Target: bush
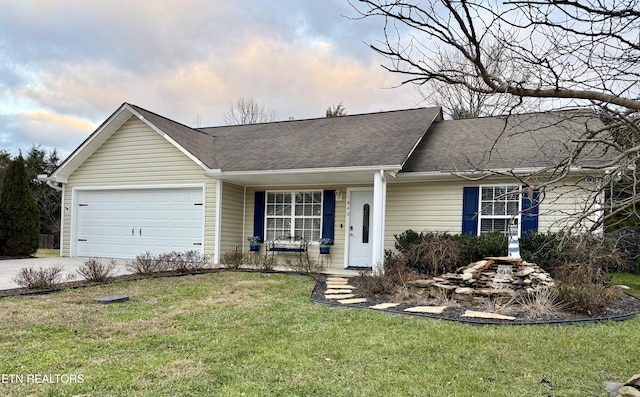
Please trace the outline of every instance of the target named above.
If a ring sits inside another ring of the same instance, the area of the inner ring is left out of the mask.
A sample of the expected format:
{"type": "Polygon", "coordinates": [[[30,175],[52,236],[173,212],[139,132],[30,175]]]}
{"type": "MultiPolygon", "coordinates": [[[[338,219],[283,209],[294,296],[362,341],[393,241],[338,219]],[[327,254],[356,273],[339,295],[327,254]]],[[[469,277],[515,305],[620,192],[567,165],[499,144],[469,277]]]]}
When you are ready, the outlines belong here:
{"type": "Polygon", "coordinates": [[[103,264],[99,259],[91,258],[85,262],[77,271],[85,280],[95,282],[103,282],[107,281],[112,278],[117,264],[112,258],[108,264],[103,264]]]}
{"type": "Polygon", "coordinates": [[[558,295],[558,299],[566,305],[567,309],[578,313],[582,313],[592,315],[601,313],[606,306],[611,303],[622,298],[625,294],[618,288],[614,287],[610,287],[606,284],[605,275],[602,269],[594,264],[582,263],[568,263],[557,268],[554,275],[557,286],[558,295]]]}
{"type": "Polygon", "coordinates": [[[161,256],[155,256],[148,251],[145,253],[137,256],[134,260],[127,263],[126,266],[129,270],[136,274],[143,275],[149,275],[163,270],[166,262],[165,258],[161,256]]]}
{"type": "Polygon", "coordinates": [[[544,288],[531,293],[523,293],[517,297],[517,302],[520,303],[521,307],[528,318],[537,320],[549,318],[557,318],[567,305],[559,298],[559,291],[555,288],[544,288]]]}
{"type": "Polygon", "coordinates": [[[538,233],[528,233],[523,236],[520,241],[522,257],[527,261],[538,264],[553,275],[556,268],[560,267],[567,263],[584,263],[600,268],[605,272],[626,270],[628,268],[623,251],[619,250],[615,240],[611,238],[606,238],[585,234],[581,235],[569,236],[559,233],[542,234],[538,233]]]}
{"type": "Polygon", "coordinates": [[[321,262],[311,259],[307,256],[308,257],[302,257],[295,261],[292,261],[289,259],[286,260],[286,266],[299,273],[312,274],[321,273],[325,268],[321,262]]]}
{"type": "Polygon", "coordinates": [[[405,281],[417,277],[412,271],[407,268],[405,258],[401,255],[395,255],[387,252],[384,264],[384,274],[379,275],[375,275],[369,270],[360,272],[358,279],[358,292],[366,296],[390,296],[395,294],[403,287],[406,291],[405,281]]]}
{"type": "Polygon", "coordinates": [[[40,213],[30,189],[24,159],[19,156],[9,164],[0,191],[0,255],[11,256],[27,256],[36,252],[39,244],[40,222],[40,213]]]}
{"type": "Polygon", "coordinates": [[[563,264],[565,260],[562,252],[559,247],[563,235],[558,233],[549,233],[545,234],[534,232],[530,232],[524,234],[520,239],[521,257],[528,262],[537,264],[546,270],[551,271],[555,268],[563,264]]]}
{"type": "Polygon", "coordinates": [[[242,251],[236,249],[236,250],[224,252],[221,256],[220,259],[222,265],[229,269],[233,269],[233,270],[237,269],[247,261],[247,259],[242,251]]]}
{"type": "Polygon", "coordinates": [[[456,237],[460,243],[461,255],[459,264],[464,265],[481,260],[487,257],[499,257],[507,255],[508,242],[508,238],[500,232],[492,232],[485,235],[477,236],[463,234],[456,237]]]}
{"type": "Polygon", "coordinates": [[[37,269],[33,267],[25,268],[21,268],[13,279],[15,283],[24,288],[35,290],[41,290],[54,289],[62,280],[62,273],[64,269],[62,265],[58,265],[50,267],[40,267],[37,269]]]}
{"type": "Polygon", "coordinates": [[[412,230],[408,230],[400,234],[394,236],[396,240],[395,246],[398,251],[405,259],[405,263],[408,268],[424,274],[435,275],[445,272],[449,272],[457,268],[487,257],[498,256],[503,256],[507,255],[508,238],[499,232],[495,232],[480,236],[466,235],[453,235],[437,232],[424,232],[418,233],[412,230]]]}
{"type": "Polygon", "coordinates": [[[559,300],[563,302],[569,310],[579,313],[590,315],[595,315],[600,314],[607,305],[622,298],[625,294],[619,288],[600,285],[578,284],[561,283],[557,286],[559,300]]]}
{"type": "Polygon", "coordinates": [[[451,235],[444,233],[428,233],[420,235],[421,239],[416,243],[409,245],[405,250],[404,255],[406,259],[406,264],[408,268],[422,274],[437,276],[439,274],[452,271],[459,267],[461,255],[460,243],[451,235]]]}
{"type": "Polygon", "coordinates": [[[196,250],[189,250],[191,251],[181,252],[173,251],[169,253],[159,254],[156,259],[161,263],[158,265],[159,270],[174,271],[186,273],[206,268],[209,264],[209,257],[196,250]]]}

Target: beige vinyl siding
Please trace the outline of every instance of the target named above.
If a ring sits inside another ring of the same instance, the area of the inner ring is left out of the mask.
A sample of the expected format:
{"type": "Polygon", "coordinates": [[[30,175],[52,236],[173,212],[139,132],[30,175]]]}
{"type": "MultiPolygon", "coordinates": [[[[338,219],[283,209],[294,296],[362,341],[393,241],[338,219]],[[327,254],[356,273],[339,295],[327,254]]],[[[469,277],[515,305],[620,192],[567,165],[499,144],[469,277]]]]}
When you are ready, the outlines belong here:
{"type": "MultiPolygon", "coordinates": [[[[244,187],[237,185],[223,182],[222,186],[221,231],[220,238],[221,236],[221,253],[238,249],[243,250],[246,239],[243,235],[243,226],[244,210],[243,206],[244,198],[244,187]]],[[[250,214],[253,215],[253,210],[250,214]]]]}
{"type": "MultiPolygon", "coordinates": [[[[315,186],[293,187],[280,186],[276,187],[255,187],[247,188],[246,193],[246,205],[245,209],[246,213],[245,222],[245,235],[244,242],[246,242],[246,238],[253,235],[254,219],[254,213],[255,191],[290,191],[294,190],[299,191],[322,190],[339,190],[343,193],[343,197],[341,201],[336,201],[334,228],[334,244],[331,248],[330,261],[330,267],[335,268],[344,268],[346,216],[346,187],[342,186],[315,186]]],[[[308,253],[309,258],[316,261],[320,259],[319,248],[317,242],[311,242],[308,253]]],[[[280,259],[293,258],[291,254],[275,254],[280,259]]],[[[244,250],[248,252],[248,242],[244,246],[244,250]]],[[[262,248],[262,253],[264,253],[264,244],[262,248]]]]}
{"type": "MultiPolygon", "coordinates": [[[[462,205],[463,187],[468,186],[474,186],[510,183],[503,180],[490,181],[485,179],[481,182],[453,181],[391,183],[387,185],[387,211],[385,237],[385,249],[393,249],[395,245],[395,236],[409,229],[419,232],[425,231],[444,232],[455,234],[461,233],[462,221],[462,205]]],[[[570,215],[580,214],[589,194],[588,190],[577,189],[573,186],[559,186],[552,188],[547,188],[542,202],[539,209],[539,222],[538,231],[543,232],[554,232],[566,226],[570,215]]]]}
{"type": "Polygon", "coordinates": [[[385,234],[385,249],[392,249],[396,246],[394,236],[410,229],[418,232],[427,231],[447,232],[453,234],[461,233],[462,217],[462,194],[464,183],[460,182],[439,182],[401,183],[391,183],[387,185],[387,210],[385,234]]]}
{"type": "MultiPolygon", "coordinates": [[[[575,220],[576,215],[584,213],[585,209],[593,204],[595,185],[580,183],[578,188],[574,185],[560,185],[556,187],[550,187],[545,189],[544,199],[540,205],[539,214],[539,226],[538,230],[541,232],[550,231],[554,232],[559,230],[575,220]]],[[[591,216],[577,228],[579,229],[586,230],[591,227],[596,219],[595,216],[591,216]]]]}
{"type": "MultiPolygon", "coordinates": [[[[76,188],[101,186],[108,187],[179,185],[190,184],[205,184],[205,206],[204,245],[206,254],[213,254],[215,237],[216,192],[215,181],[204,176],[204,169],[136,117],[133,116],[124,124],[77,169],[69,176],[64,195],[64,208],[72,208],[72,189],[76,188]]],[[[71,213],[64,210],[62,255],[70,256],[71,213]]]]}

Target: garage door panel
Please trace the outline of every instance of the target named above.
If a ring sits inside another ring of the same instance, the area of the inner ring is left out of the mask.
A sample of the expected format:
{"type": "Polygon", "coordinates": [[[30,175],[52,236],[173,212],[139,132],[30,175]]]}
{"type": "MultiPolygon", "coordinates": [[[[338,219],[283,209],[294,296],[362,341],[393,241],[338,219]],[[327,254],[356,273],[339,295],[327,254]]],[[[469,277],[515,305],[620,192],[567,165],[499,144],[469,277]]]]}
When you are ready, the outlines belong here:
{"type": "Polygon", "coordinates": [[[190,188],[186,189],[139,189],[135,190],[79,191],[78,196],[76,230],[76,256],[96,256],[120,258],[132,258],[148,251],[155,254],[172,251],[201,250],[203,235],[203,206],[195,206],[193,202],[202,203],[202,188],[190,188]]]}

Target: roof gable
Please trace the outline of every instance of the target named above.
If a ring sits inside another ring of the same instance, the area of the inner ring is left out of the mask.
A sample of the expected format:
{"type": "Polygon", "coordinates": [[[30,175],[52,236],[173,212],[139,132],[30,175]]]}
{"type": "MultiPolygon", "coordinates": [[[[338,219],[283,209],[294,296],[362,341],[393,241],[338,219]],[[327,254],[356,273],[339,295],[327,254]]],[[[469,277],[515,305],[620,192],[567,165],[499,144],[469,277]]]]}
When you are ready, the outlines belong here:
{"type": "MultiPolygon", "coordinates": [[[[213,168],[213,160],[206,163],[186,149],[185,145],[197,147],[206,147],[205,141],[211,142],[211,138],[198,131],[145,110],[136,106],[124,103],[104,122],[70,155],[60,165],[51,175],[51,179],[61,182],[66,182],[67,178],[105,142],[132,117],[137,117],[194,161],[207,171],[213,168]],[[188,138],[189,134],[195,137],[188,138]]],[[[207,160],[212,160],[204,156],[202,156],[207,160]]]]}

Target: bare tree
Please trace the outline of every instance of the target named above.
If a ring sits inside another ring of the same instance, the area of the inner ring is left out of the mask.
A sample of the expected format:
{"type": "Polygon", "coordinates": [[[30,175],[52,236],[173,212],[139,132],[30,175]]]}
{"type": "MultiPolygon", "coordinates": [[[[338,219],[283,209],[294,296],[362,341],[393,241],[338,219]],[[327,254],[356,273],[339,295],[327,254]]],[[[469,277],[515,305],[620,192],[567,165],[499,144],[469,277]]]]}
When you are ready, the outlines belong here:
{"type": "MultiPolygon", "coordinates": [[[[445,117],[453,119],[472,118],[476,117],[501,115],[507,113],[515,105],[525,108],[526,101],[528,111],[534,111],[539,109],[538,102],[530,98],[524,99],[515,97],[511,95],[499,93],[491,94],[470,89],[466,86],[454,85],[433,79],[415,86],[424,103],[442,107],[445,117]]],[[[487,67],[495,73],[505,69],[507,63],[504,59],[504,52],[501,46],[494,43],[488,51],[487,67]]],[[[445,60],[449,64],[464,64],[460,54],[452,54],[445,60]]]]}
{"type": "Polygon", "coordinates": [[[347,113],[346,114],[346,109],[343,105],[342,103],[339,104],[330,106],[326,111],[326,117],[328,118],[345,116],[347,113]]]}
{"type": "MultiPolygon", "coordinates": [[[[588,123],[582,134],[567,142],[563,155],[554,165],[537,171],[524,179],[535,179],[541,188],[570,183],[577,189],[584,185],[568,177],[577,169],[600,175],[584,207],[573,215],[575,226],[595,217],[604,210],[606,214],[590,226],[596,230],[605,224],[611,226],[617,216],[634,214],[640,202],[637,168],[640,158],[640,139],[626,140],[624,145],[615,137],[622,131],[633,137],[640,137],[640,9],[638,0],[624,0],[613,2],[594,0],[528,1],[466,1],[430,0],[422,2],[407,0],[361,0],[352,4],[362,17],[383,19],[384,39],[371,45],[372,49],[387,59],[386,70],[404,77],[403,84],[439,84],[482,96],[482,101],[499,96],[511,97],[505,114],[519,113],[530,100],[538,101],[542,109],[583,109],[599,116],[606,115],[607,123],[588,123]],[[596,147],[604,155],[586,160],[585,152],[594,153],[596,147]],[[622,183],[630,194],[620,195],[610,193],[619,190],[622,183]],[[601,197],[609,199],[604,204],[601,197]]],[[[578,113],[567,112],[568,118],[578,113]]],[[[469,114],[477,114],[472,106],[469,114]]],[[[529,131],[535,138],[536,131],[529,131]]]]}
{"type": "Polygon", "coordinates": [[[258,102],[252,98],[240,98],[235,103],[231,103],[228,109],[224,115],[224,120],[227,125],[236,125],[251,124],[275,121],[276,117],[275,110],[267,109],[264,104],[258,102]]]}

